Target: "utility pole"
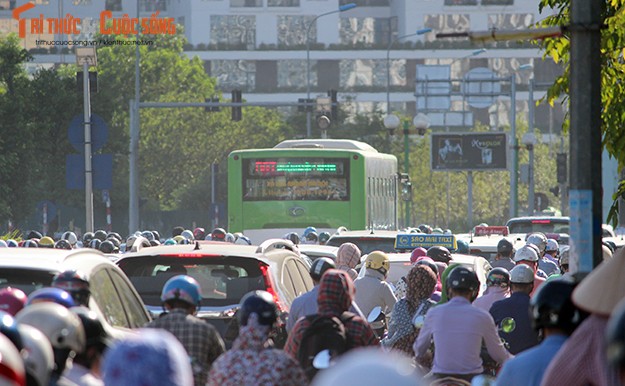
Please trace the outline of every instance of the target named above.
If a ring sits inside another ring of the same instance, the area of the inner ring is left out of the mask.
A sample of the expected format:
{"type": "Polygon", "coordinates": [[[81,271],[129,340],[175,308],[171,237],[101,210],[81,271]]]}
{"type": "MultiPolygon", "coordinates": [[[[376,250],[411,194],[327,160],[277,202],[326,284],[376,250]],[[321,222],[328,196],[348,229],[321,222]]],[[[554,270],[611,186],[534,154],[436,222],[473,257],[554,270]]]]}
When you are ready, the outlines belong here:
{"type": "Polygon", "coordinates": [[[602,181],[595,175],[602,170],[601,163],[601,47],[602,3],[591,0],[571,0],[570,46],[570,157],[570,224],[572,249],[578,257],[577,278],[579,279],[588,273],[602,261],[601,237],[602,209],[602,181]]]}

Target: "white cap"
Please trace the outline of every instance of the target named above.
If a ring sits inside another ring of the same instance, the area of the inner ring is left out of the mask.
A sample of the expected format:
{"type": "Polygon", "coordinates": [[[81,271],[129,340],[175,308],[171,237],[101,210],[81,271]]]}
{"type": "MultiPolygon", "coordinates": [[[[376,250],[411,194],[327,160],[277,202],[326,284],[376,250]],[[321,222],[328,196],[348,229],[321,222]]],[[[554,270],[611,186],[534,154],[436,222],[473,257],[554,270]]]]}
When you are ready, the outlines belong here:
{"type": "Polygon", "coordinates": [[[534,282],[534,270],[530,267],[524,264],[517,264],[510,272],[511,277],[510,280],[511,283],[528,284],[534,282]]]}
{"type": "Polygon", "coordinates": [[[538,254],[533,246],[527,244],[517,250],[514,256],[514,261],[517,262],[524,261],[522,260],[535,262],[539,260],[538,258],[538,254]]]}

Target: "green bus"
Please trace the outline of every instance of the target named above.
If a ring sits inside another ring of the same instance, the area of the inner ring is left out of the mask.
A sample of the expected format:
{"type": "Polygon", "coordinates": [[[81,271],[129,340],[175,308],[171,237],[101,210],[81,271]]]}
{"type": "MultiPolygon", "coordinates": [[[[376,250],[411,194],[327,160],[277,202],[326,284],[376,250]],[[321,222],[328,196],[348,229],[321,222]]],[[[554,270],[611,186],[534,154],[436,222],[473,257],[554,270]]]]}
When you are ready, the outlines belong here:
{"type": "Polygon", "coordinates": [[[253,149],[232,151],[228,158],[228,232],[242,232],[256,242],[275,237],[281,237],[289,231],[295,231],[301,234],[304,229],[310,226],[317,228],[318,232],[327,231],[333,233],[342,226],[352,230],[376,229],[397,230],[399,179],[396,156],[381,153],[366,143],[351,140],[329,139],[286,140],[269,149],[253,149]]]}

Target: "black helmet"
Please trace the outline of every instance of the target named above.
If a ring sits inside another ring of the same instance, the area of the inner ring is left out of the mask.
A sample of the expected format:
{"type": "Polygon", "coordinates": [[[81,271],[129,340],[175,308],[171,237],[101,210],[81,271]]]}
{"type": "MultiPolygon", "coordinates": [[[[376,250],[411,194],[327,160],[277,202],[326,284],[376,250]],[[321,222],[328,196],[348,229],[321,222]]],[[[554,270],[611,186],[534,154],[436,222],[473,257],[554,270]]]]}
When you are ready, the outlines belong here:
{"type": "Polygon", "coordinates": [[[35,230],[32,230],[31,232],[30,230],[26,238],[27,239],[40,239],[44,236],[41,233],[35,230]]]}
{"type": "Polygon", "coordinates": [[[318,235],[316,232],[312,231],[308,233],[305,238],[306,238],[307,241],[312,242],[317,242],[318,240],[318,235]]]}
{"type": "Polygon", "coordinates": [[[622,303],[613,311],[608,323],[606,330],[607,350],[607,359],[609,364],[615,368],[618,369],[625,367],[625,303],[622,303]]]}
{"type": "Polygon", "coordinates": [[[82,273],[76,270],[67,270],[57,274],[53,279],[51,287],[62,289],[69,293],[77,304],[88,306],[90,294],[90,285],[86,276],[82,273]]]}
{"type": "Polygon", "coordinates": [[[329,269],[336,268],[336,264],[332,259],[325,257],[320,257],[313,261],[311,266],[310,271],[311,278],[315,281],[320,281],[324,273],[329,269]]]}
{"type": "Polygon", "coordinates": [[[109,232],[107,235],[107,239],[115,238],[119,242],[123,241],[122,240],[122,238],[120,234],[116,232],[109,232]]]}
{"type": "Polygon", "coordinates": [[[211,240],[216,241],[225,241],[226,233],[225,229],[221,228],[215,228],[211,233],[211,240]]]}
{"type": "Polygon", "coordinates": [[[286,234],[284,238],[291,241],[292,243],[296,245],[300,244],[300,239],[299,235],[295,232],[290,232],[286,234]]]}
{"type": "Polygon", "coordinates": [[[451,270],[447,278],[447,287],[450,289],[470,290],[473,291],[478,290],[480,283],[476,273],[463,266],[458,266],[451,270]]]}
{"type": "Polygon", "coordinates": [[[438,267],[432,260],[432,259],[423,258],[415,263],[415,265],[424,265],[428,267],[429,267],[437,276],[439,272],[438,267]]]}
{"type": "Polygon", "coordinates": [[[541,285],[530,301],[530,310],[532,318],[533,326],[537,330],[547,327],[553,327],[565,330],[571,333],[577,326],[581,320],[580,312],[572,302],[571,295],[575,287],[575,283],[561,279],[550,280],[541,285]]]}
{"type": "Polygon", "coordinates": [[[271,294],[265,291],[257,290],[248,293],[244,295],[240,302],[240,309],[238,314],[239,324],[246,327],[250,314],[255,313],[258,315],[258,323],[265,326],[272,326],[276,321],[278,316],[277,311],[277,307],[271,294]]]}
{"type": "Polygon", "coordinates": [[[62,239],[60,239],[55,243],[54,248],[58,249],[62,249],[71,250],[72,248],[72,247],[68,240],[62,239]]]}
{"type": "Polygon", "coordinates": [[[94,237],[94,233],[92,232],[87,232],[83,234],[83,240],[82,238],[83,244],[84,246],[88,246],[90,242],[94,237]]]}
{"type": "Polygon", "coordinates": [[[82,306],[79,306],[70,308],[71,311],[79,317],[84,328],[86,340],[86,347],[97,347],[103,350],[103,349],[107,348],[110,342],[110,338],[104,329],[102,323],[95,312],[90,310],[86,307],[82,306]]]}
{"type": "Polygon", "coordinates": [[[441,246],[431,246],[427,251],[426,255],[431,258],[436,262],[442,262],[448,264],[451,259],[451,254],[449,250],[445,247],[441,246]]]}
{"type": "Polygon", "coordinates": [[[506,269],[502,267],[496,267],[489,272],[487,276],[487,286],[496,286],[506,288],[510,286],[510,282],[511,278],[510,272],[506,269]]]}
{"type": "Polygon", "coordinates": [[[102,241],[106,240],[107,236],[107,233],[103,230],[98,230],[94,232],[94,236],[92,236],[96,239],[100,239],[98,240],[102,241]]]}
{"type": "Polygon", "coordinates": [[[111,241],[107,239],[107,240],[101,242],[100,246],[99,248],[101,252],[109,254],[111,253],[115,253],[117,248],[115,246],[112,241],[111,241]]]}
{"type": "Polygon", "coordinates": [[[119,247],[122,242],[115,237],[109,236],[106,241],[110,241],[116,248],[120,248],[119,247]]]}
{"type": "Polygon", "coordinates": [[[432,229],[429,225],[425,224],[422,224],[417,227],[421,233],[430,234],[432,233],[432,229]]]}
{"type": "Polygon", "coordinates": [[[161,240],[160,233],[156,230],[152,230],[153,236],[154,234],[155,240],[156,240],[160,242],[161,240]]]}
{"type": "Polygon", "coordinates": [[[497,252],[501,254],[509,255],[513,253],[514,252],[514,248],[512,243],[507,239],[503,238],[498,242],[497,247],[497,252]]]}
{"type": "Polygon", "coordinates": [[[101,240],[97,238],[93,238],[89,243],[89,245],[88,245],[90,248],[99,250],[101,242],[102,242],[101,240]]]}
{"type": "Polygon", "coordinates": [[[155,237],[152,231],[146,230],[141,233],[141,235],[149,241],[155,240],[155,237]]]}

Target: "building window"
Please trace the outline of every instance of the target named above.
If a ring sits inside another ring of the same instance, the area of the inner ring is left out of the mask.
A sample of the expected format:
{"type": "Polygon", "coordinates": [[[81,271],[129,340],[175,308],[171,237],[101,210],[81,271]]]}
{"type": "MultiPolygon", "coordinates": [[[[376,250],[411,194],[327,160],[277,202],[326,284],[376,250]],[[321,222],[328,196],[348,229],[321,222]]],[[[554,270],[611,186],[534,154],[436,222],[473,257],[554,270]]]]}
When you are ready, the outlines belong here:
{"type": "Polygon", "coordinates": [[[385,18],[340,18],[340,38],[341,44],[346,44],[350,45],[354,44],[371,45],[380,44],[387,45],[389,40],[389,34],[393,29],[393,19],[385,18]]]}
{"type": "Polygon", "coordinates": [[[143,12],[167,11],[167,1],[165,0],[140,0],[140,11],[143,12]]]}
{"type": "Polygon", "coordinates": [[[262,7],[263,5],[263,0],[230,0],[230,6],[233,7],[262,7]]]}
{"type": "Polygon", "coordinates": [[[445,0],[443,5],[450,6],[473,6],[478,4],[478,0],[445,0]]]}
{"type": "Polygon", "coordinates": [[[390,0],[340,0],[339,3],[340,6],[345,5],[349,3],[356,3],[358,7],[364,7],[389,6],[390,4],[390,0]]]}
{"type": "Polygon", "coordinates": [[[505,29],[509,29],[528,28],[533,24],[533,14],[489,14],[488,19],[489,28],[505,29]]]}
{"type": "Polygon", "coordinates": [[[255,77],[256,69],[255,62],[243,60],[213,60],[211,63],[211,76],[216,78],[220,89],[224,91],[235,89],[241,89],[246,92],[255,90],[255,77]]]}
{"type": "MultiPolygon", "coordinates": [[[[277,62],[278,86],[279,88],[292,89],[305,89],[307,79],[306,64],[306,60],[281,60],[277,62]]],[[[314,68],[316,61],[311,60],[310,83],[313,88],[317,83],[317,74],[314,68]]]]}
{"type": "MultiPolygon", "coordinates": [[[[466,31],[470,29],[470,17],[466,14],[431,14],[429,15],[425,15],[424,26],[438,32],[455,32],[466,31]]],[[[436,39],[435,34],[431,33],[432,34],[425,34],[424,39],[431,42],[436,39]]],[[[453,38],[450,40],[467,40],[464,38],[453,38]]]]}
{"type": "Polygon", "coordinates": [[[72,0],[72,4],[77,6],[84,5],[90,5],[92,4],[92,0],[72,0]]]}
{"type": "Polygon", "coordinates": [[[300,0],[267,0],[267,6],[270,7],[299,7],[300,5],[300,0]]]}
{"type": "Polygon", "coordinates": [[[105,9],[111,11],[122,11],[122,1],[120,0],[106,0],[105,5],[105,9]]]}
{"type": "Polygon", "coordinates": [[[256,24],[255,17],[238,15],[234,16],[220,15],[213,15],[210,17],[211,23],[211,31],[210,33],[211,39],[210,43],[216,45],[225,45],[229,47],[239,47],[242,49],[255,48],[256,24]]]}
{"type": "MultiPolygon", "coordinates": [[[[282,47],[302,46],[306,44],[306,34],[308,26],[313,20],[314,16],[278,16],[277,20],[278,36],[278,45],[282,47]]],[[[310,28],[310,41],[311,47],[316,41],[317,31],[315,23],[310,28]]]]}

